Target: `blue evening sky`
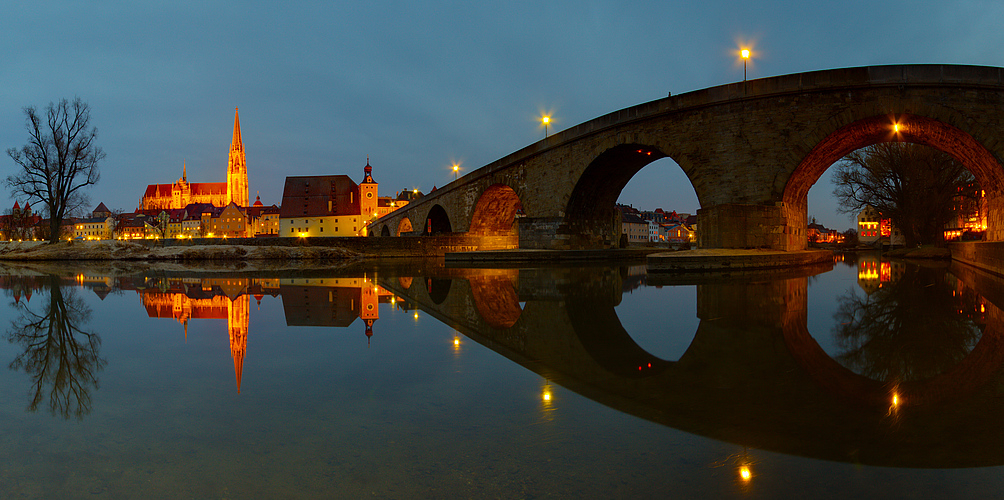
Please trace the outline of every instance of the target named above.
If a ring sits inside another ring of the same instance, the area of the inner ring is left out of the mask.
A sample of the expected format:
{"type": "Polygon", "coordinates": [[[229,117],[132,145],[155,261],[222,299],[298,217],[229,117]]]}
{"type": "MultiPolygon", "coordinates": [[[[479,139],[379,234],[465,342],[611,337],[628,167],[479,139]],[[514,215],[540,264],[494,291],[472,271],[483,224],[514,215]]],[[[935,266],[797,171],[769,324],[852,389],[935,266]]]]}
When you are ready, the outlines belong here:
{"type": "MultiPolygon", "coordinates": [[[[105,153],[101,182],[90,191],[92,206],[104,201],[110,208],[134,210],[147,184],[174,182],[186,161],[191,182],[224,182],[235,107],[239,107],[253,201],[256,191],[266,204],[279,203],[285,175],[347,174],[359,181],[368,154],[383,195],[412,187],[427,191],[450,182],[454,160],[468,172],[543,138],[539,115],[553,112],[552,130],[560,130],[634,104],[743,79],[736,51],[745,42],[755,50],[748,74],[753,78],[851,66],[928,63],[1004,66],[1004,4],[989,2],[846,1],[842,2],[547,1],[299,2],[136,1],[68,2],[14,0],[0,5],[2,57],[0,61],[0,150],[26,143],[22,107],[78,96],[88,103],[105,153]]],[[[645,167],[620,195],[621,203],[694,213],[698,207],[691,184],[670,159],[645,167]]],[[[810,192],[809,215],[838,230],[852,226],[849,217],[836,214],[828,174],[810,192]]],[[[0,161],[0,178],[11,174],[15,165],[5,154],[0,161]]],[[[7,209],[14,201],[4,189],[0,206],[7,209]]]]}

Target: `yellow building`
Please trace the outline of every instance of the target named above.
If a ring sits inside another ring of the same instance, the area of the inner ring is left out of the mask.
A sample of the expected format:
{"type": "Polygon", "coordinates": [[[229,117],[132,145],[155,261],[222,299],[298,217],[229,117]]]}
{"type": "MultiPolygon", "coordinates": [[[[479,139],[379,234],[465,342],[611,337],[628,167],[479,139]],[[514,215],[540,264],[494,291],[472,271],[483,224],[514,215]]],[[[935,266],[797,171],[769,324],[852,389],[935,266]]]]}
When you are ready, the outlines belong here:
{"type": "Polygon", "coordinates": [[[287,237],[365,236],[368,223],[408,203],[380,197],[378,193],[378,183],[373,180],[372,169],[367,159],[363,181],[358,185],[345,175],[286,177],[279,219],[279,236],[287,237]]]}
{"type": "Polygon", "coordinates": [[[73,236],[76,239],[96,240],[107,239],[112,239],[115,226],[115,220],[111,213],[102,202],[93,210],[91,218],[80,220],[74,225],[73,236]]]}
{"type": "Polygon", "coordinates": [[[245,209],[232,202],[221,210],[205,211],[202,215],[203,224],[206,232],[205,237],[228,238],[244,238],[253,236],[250,233],[252,227],[249,223],[245,209]]]}

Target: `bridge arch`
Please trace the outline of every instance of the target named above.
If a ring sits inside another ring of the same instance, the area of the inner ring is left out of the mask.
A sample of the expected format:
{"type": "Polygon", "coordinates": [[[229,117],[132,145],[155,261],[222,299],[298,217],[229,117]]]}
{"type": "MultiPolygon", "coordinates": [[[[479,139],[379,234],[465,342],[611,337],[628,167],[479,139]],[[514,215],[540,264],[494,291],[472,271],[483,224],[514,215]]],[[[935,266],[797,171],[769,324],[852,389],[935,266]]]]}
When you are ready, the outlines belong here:
{"type": "Polygon", "coordinates": [[[409,233],[413,231],[413,227],[411,221],[408,217],[403,217],[398,224],[397,228],[395,232],[395,236],[400,236],[404,233],[409,233]]]}
{"type": "Polygon", "coordinates": [[[387,225],[383,225],[381,230],[380,232],[380,236],[387,237],[385,236],[390,236],[390,231],[387,225]]]}
{"type": "MultiPolygon", "coordinates": [[[[664,158],[674,159],[652,141],[641,143],[618,144],[609,147],[596,156],[583,171],[571,192],[565,211],[565,229],[572,234],[585,236],[586,240],[580,244],[608,246],[616,245],[619,238],[620,218],[615,206],[622,191],[628,183],[638,172],[651,163],[664,158]]],[[[690,181],[690,175],[684,168],[684,173],[690,181]]],[[[701,197],[698,192],[699,202],[701,197]]]]}
{"type": "Polygon", "coordinates": [[[619,239],[615,210],[616,194],[639,169],[658,158],[670,156],[687,175],[700,203],[698,245],[702,248],[764,248],[796,251],[806,247],[806,197],[808,189],[833,162],[857,147],[884,141],[892,121],[907,119],[900,139],[931,146],[958,156],[987,191],[988,240],[1004,241],[1004,216],[1004,175],[1000,166],[1004,153],[1004,128],[1000,127],[1000,110],[1004,103],[1004,68],[951,65],[890,65],[827,70],[778,76],[723,85],[665,97],[609,113],[557,133],[480,168],[380,219],[393,226],[407,215],[419,229],[437,204],[446,209],[452,235],[468,232],[478,196],[493,184],[507,184],[518,194],[526,216],[519,219],[520,248],[559,249],[613,247],[619,239]],[[632,157],[631,150],[644,152],[644,158],[632,157]]]}
{"type": "MultiPolygon", "coordinates": [[[[1001,194],[1001,189],[1004,184],[1004,169],[998,159],[971,135],[946,122],[924,116],[912,114],[901,114],[896,116],[880,115],[861,119],[837,129],[827,135],[805,156],[791,174],[784,189],[783,198],[789,227],[804,227],[806,223],[807,194],[812,185],[836,162],[855,150],[882,142],[907,142],[933,147],[951,155],[963,164],[973,175],[987,194],[988,201],[988,240],[999,241],[1004,228],[992,227],[1001,194]]],[[[804,237],[801,242],[804,248],[806,244],[804,237]]]]}
{"type": "Polygon", "coordinates": [[[449,216],[444,208],[440,205],[436,203],[429,211],[426,217],[423,234],[429,235],[433,235],[453,232],[451,222],[449,216]]]}
{"type": "Polygon", "coordinates": [[[471,289],[472,298],[476,309],[487,324],[495,328],[504,329],[514,327],[522,312],[517,293],[509,276],[502,275],[471,276],[468,281],[471,289]]]}
{"type": "Polygon", "coordinates": [[[498,183],[490,186],[482,192],[474,208],[469,227],[469,234],[483,236],[498,236],[511,234],[516,216],[522,207],[519,197],[513,188],[505,184],[498,183]]]}

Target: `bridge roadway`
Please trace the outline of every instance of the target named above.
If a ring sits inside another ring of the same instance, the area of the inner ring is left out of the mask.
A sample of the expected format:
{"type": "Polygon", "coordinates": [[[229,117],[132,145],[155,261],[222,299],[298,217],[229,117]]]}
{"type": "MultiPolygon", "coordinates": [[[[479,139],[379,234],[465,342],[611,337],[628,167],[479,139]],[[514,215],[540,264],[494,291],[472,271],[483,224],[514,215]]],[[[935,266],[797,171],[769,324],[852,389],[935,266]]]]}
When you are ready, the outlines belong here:
{"type": "MultiPolygon", "coordinates": [[[[828,265],[769,273],[751,273],[738,280],[688,275],[667,278],[666,284],[696,284],[698,327],[686,352],[676,362],[659,359],[640,347],[622,325],[615,310],[625,290],[643,278],[629,276],[627,268],[600,267],[520,269],[474,269],[429,267],[417,275],[381,269],[378,282],[411,305],[552,382],[611,407],[673,428],[746,447],[821,459],[895,467],[972,467],[1004,464],[1004,433],[999,432],[999,416],[1004,414],[1004,399],[997,396],[1004,379],[1004,314],[998,307],[1004,305],[1004,279],[955,263],[951,271],[987,298],[986,327],[977,345],[955,366],[929,379],[895,384],[872,380],[847,370],[828,357],[807,331],[807,276],[828,269],[828,265]],[[898,394],[898,405],[891,405],[891,394],[898,394]]],[[[673,318],[666,318],[665,327],[671,331],[673,318]]]]}
{"type": "Polygon", "coordinates": [[[620,236],[620,219],[614,207],[621,190],[638,171],[656,159],[671,157],[689,178],[702,208],[698,212],[698,247],[703,248],[765,248],[790,251],[806,248],[807,192],[833,163],[852,151],[878,142],[903,141],[933,146],[953,155],[965,164],[986,191],[989,241],[1004,241],[1004,167],[1004,113],[1004,68],[948,65],[900,65],[848,68],[795,74],[740,82],[667,97],[614,112],[562,131],[476,170],[422,198],[373,222],[371,236],[451,235],[463,240],[465,250],[516,249],[587,249],[616,247],[620,236]]]}

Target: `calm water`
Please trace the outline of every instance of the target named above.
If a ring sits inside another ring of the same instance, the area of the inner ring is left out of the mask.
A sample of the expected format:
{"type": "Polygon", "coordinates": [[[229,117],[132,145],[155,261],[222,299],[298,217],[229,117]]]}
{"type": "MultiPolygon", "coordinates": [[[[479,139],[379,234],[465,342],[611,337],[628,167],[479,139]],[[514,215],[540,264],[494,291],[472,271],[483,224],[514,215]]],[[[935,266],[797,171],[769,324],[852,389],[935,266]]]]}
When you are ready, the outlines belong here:
{"type": "Polygon", "coordinates": [[[46,273],[9,269],[0,281],[5,299],[0,312],[6,342],[0,343],[0,422],[0,490],[3,498],[189,498],[378,497],[622,498],[640,496],[703,498],[993,497],[1004,488],[1004,394],[1002,318],[1004,283],[968,268],[926,264],[924,268],[867,256],[816,269],[725,278],[712,276],[646,276],[644,265],[494,269],[447,268],[438,262],[370,263],[340,270],[269,272],[68,269],[46,273]]]}

